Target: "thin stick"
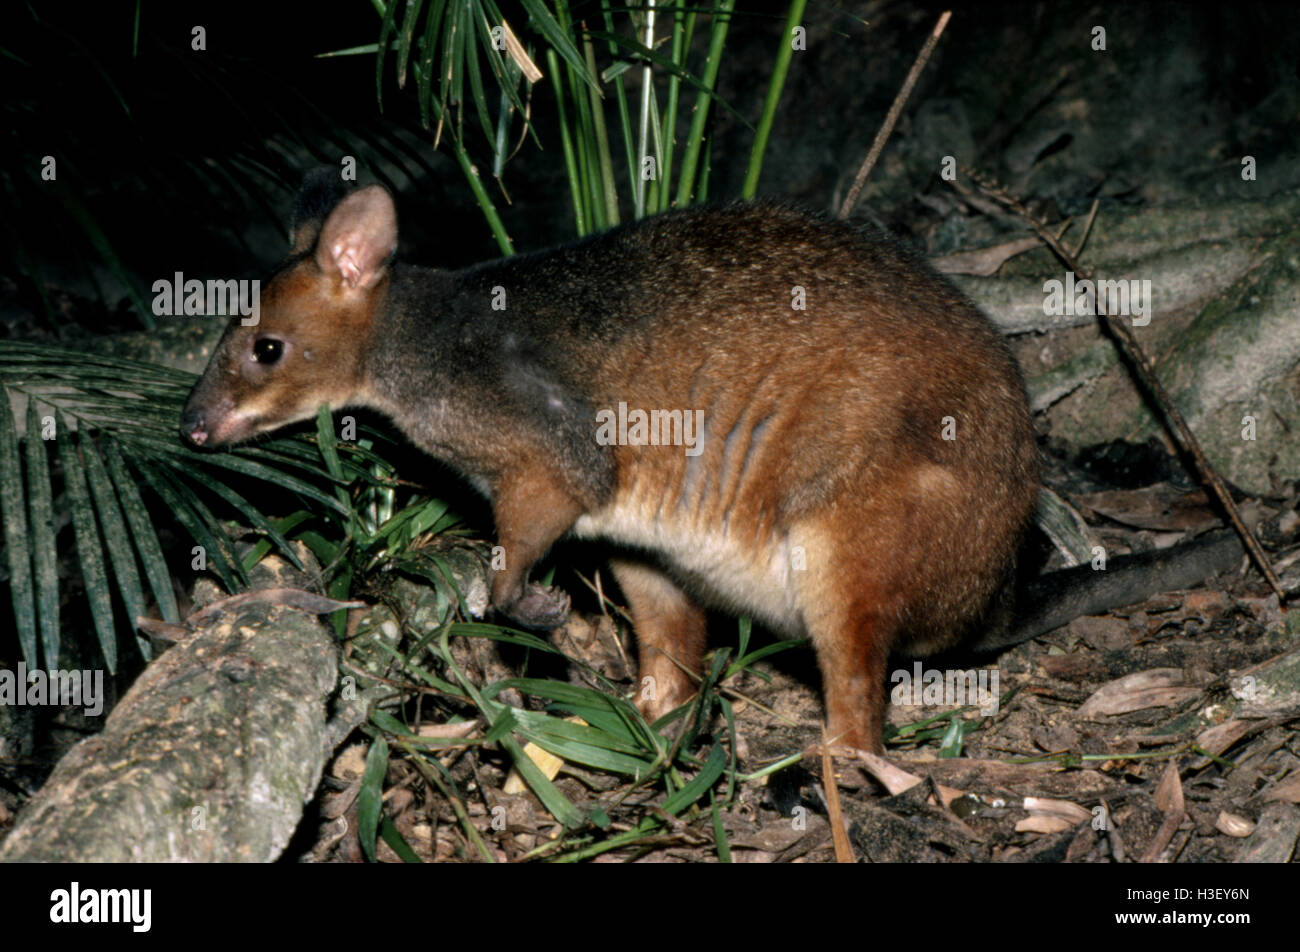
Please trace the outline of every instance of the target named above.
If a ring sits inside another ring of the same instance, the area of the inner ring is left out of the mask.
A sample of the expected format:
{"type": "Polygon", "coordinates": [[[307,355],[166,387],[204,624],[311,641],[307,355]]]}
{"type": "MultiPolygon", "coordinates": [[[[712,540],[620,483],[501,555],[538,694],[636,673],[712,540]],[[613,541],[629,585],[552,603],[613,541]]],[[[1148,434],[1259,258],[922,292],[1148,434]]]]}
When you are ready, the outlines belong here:
{"type": "MultiPolygon", "coordinates": [[[[1162,410],[1171,435],[1190,454],[1201,481],[1208,484],[1222,505],[1251,558],[1281,602],[1285,603],[1287,598],[1261,547],[1252,532],[1245,526],[1231,497],[1219,476],[1206,458],[1199,442],[1159,380],[1154,366],[1128,327],[1106,311],[1102,298],[1098,296],[1095,303],[1097,314],[1120,345],[1122,351],[1162,410]]],[[[1074,257],[1053,234],[1014,197],[968,169],[967,175],[987,196],[1015,213],[1028,223],[1069,269],[1082,278],[1091,281],[1091,274],[1080,266],[1074,257]]]]}
{"type": "Polygon", "coordinates": [[[822,739],[821,749],[823,777],[823,792],[837,863],[854,863],[855,857],[844,821],[839,795],[838,786],[831,754],[831,747],[824,722],[821,727],[822,739]]]}
{"type": "Polygon", "coordinates": [[[919,54],[894,100],[884,122],[877,133],[870,150],[858,172],[856,177],[838,212],[838,218],[846,219],[856,204],[867,179],[892,131],[903,108],[932,53],[951,16],[951,11],[945,11],[940,17],[919,54]]]}

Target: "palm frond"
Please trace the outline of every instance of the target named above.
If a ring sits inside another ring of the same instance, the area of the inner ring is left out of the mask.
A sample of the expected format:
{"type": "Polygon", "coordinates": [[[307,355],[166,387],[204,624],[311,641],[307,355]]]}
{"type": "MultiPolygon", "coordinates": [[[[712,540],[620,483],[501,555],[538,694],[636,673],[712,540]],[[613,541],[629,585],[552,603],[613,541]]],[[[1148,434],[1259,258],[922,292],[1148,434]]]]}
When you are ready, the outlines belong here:
{"type": "MultiPolygon", "coordinates": [[[[360,478],[372,482],[373,452],[336,456],[328,472],[308,437],[271,440],[233,452],[199,453],[183,445],[175,432],[181,407],[195,379],[190,374],[133,361],[43,345],[8,343],[0,345],[0,393],[8,400],[0,417],[0,523],[4,530],[13,615],[24,661],[57,665],[59,654],[59,581],[56,573],[55,510],[61,504],[70,514],[78,563],[100,652],[110,670],[118,668],[118,608],[132,629],[151,601],[167,622],[180,621],[159,530],[167,522],[179,524],[202,549],[202,558],[231,591],[246,583],[246,570],[214,508],[232,510],[296,565],[299,558],[280,529],[239,486],[249,479],[294,493],[312,505],[350,513],[349,499],[334,488],[360,478]],[[150,510],[139,491],[143,482],[163,504],[150,510]],[[59,488],[47,454],[52,441],[57,449],[59,488]],[[26,450],[20,453],[19,419],[26,450]]],[[[141,637],[136,645],[149,658],[149,644],[141,637]]]]}

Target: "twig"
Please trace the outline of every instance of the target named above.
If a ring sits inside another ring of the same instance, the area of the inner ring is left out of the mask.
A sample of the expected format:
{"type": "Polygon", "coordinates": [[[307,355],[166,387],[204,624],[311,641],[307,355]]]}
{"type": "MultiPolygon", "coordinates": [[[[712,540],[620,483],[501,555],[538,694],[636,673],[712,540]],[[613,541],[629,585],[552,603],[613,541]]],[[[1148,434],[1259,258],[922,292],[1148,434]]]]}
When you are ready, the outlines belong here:
{"type": "Polygon", "coordinates": [[[822,738],[822,764],[824,789],[823,798],[826,806],[836,857],[837,863],[854,863],[855,858],[844,821],[831,753],[831,746],[827,736],[825,723],[821,726],[822,738]]]}
{"type": "Polygon", "coordinates": [[[886,142],[891,134],[901,112],[951,16],[951,11],[945,11],[941,15],[917,57],[903,84],[895,98],[855,179],[838,212],[838,218],[846,219],[856,204],[862,189],[886,142]]]}
{"type": "MultiPolygon", "coordinates": [[[[1208,484],[1222,505],[1251,558],[1281,602],[1285,603],[1287,597],[1253,533],[1246,527],[1229,493],[1217,473],[1206,458],[1199,442],[1159,380],[1154,366],[1137,341],[1129,327],[1107,312],[1102,296],[1097,295],[1095,312],[1119,344],[1128,361],[1163,412],[1169,432],[1191,457],[1201,481],[1208,484]]],[[[1014,212],[1032,227],[1046,245],[1079,277],[1091,281],[1091,274],[1080,266],[1076,259],[1048,229],[1045,224],[1034,217],[1022,203],[1004,190],[968,169],[967,175],[988,197],[1014,212]]]]}

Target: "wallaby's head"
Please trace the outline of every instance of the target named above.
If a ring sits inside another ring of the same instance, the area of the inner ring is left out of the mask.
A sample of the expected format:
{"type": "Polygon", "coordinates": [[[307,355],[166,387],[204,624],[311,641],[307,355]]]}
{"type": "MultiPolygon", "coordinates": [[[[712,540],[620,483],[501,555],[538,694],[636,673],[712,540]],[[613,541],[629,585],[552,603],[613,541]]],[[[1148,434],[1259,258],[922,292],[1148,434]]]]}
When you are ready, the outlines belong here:
{"type": "Polygon", "coordinates": [[[338,408],[356,401],[364,387],[364,355],[388,288],[389,261],[397,245],[396,211],[390,194],[377,184],[350,193],[341,185],[336,170],[309,175],[295,205],[289,257],[262,290],[254,322],[246,326],[242,317],[233,317],[205,372],[189,396],[181,418],[181,436],[193,445],[221,446],[312,417],[322,403],[338,408]]]}

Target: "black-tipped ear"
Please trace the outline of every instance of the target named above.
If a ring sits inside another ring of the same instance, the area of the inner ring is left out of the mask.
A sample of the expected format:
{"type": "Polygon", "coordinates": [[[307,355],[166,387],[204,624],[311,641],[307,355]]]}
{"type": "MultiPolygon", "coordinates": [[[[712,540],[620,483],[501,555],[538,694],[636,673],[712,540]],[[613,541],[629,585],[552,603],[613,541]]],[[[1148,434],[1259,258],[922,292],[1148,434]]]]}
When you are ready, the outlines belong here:
{"type": "Polygon", "coordinates": [[[323,223],[330,213],[353,190],[353,184],[342,180],[339,168],[331,166],[322,166],[307,174],[296,196],[292,215],[290,241],[292,254],[304,253],[315,245],[323,223]]]}

